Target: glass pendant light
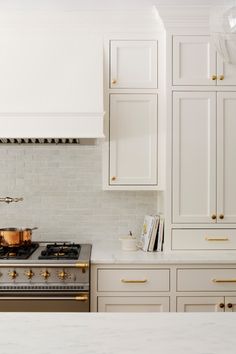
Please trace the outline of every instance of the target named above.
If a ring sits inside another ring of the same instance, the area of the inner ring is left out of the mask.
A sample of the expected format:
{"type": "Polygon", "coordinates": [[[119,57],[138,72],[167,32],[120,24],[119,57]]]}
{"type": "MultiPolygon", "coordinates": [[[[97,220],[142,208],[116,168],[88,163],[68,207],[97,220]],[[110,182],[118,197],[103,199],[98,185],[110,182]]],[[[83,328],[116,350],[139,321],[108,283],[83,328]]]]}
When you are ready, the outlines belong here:
{"type": "Polygon", "coordinates": [[[224,61],[232,65],[236,65],[236,0],[234,3],[229,6],[221,7],[217,7],[213,8],[210,17],[210,30],[216,49],[218,53],[224,61]]]}

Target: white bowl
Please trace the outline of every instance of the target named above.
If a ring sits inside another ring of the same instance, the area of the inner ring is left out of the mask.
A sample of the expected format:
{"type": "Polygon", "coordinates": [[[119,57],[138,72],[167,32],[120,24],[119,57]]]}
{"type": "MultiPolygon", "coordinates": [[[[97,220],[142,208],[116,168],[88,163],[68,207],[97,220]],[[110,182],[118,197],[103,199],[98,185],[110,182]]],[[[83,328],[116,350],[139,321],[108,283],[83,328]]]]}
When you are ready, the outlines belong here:
{"type": "Polygon", "coordinates": [[[127,236],[123,236],[125,237],[121,237],[118,239],[122,242],[121,243],[122,250],[127,251],[137,251],[140,247],[141,249],[142,245],[140,241],[139,243],[135,237],[127,236]]]}

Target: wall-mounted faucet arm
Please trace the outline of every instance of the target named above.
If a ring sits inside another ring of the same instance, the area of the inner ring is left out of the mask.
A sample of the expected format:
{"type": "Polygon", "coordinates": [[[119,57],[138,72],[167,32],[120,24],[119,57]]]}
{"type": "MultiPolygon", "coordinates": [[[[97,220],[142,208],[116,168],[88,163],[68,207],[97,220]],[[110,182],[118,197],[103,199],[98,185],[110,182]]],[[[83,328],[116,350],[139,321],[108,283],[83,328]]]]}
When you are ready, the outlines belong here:
{"type": "Polygon", "coordinates": [[[4,202],[8,204],[14,202],[16,202],[23,201],[23,197],[18,198],[6,197],[2,198],[4,197],[0,197],[0,202],[4,202]]]}

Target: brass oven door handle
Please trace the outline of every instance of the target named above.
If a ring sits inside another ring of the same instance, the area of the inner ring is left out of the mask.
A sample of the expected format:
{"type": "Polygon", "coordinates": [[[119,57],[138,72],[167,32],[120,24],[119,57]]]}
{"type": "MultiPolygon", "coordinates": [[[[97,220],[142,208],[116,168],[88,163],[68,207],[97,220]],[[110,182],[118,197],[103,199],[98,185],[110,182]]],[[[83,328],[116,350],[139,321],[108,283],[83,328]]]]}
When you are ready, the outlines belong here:
{"type": "Polygon", "coordinates": [[[83,302],[88,301],[89,298],[88,295],[78,295],[80,296],[76,296],[75,299],[77,301],[85,301],[83,302]]]}
{"type": "Polygon", "coordinates": [[[236,283],[236,278],[226,279],[214,279],[216,278],[212,279],[212,282],[217,283],[236,283]]]}
{"type": "Polygon", "coordinates": [[[205,239],[207,241],[223,241],[221,242],[225,241],[229,241],[229,238],[227,237],[210,237],[206,236],[205,239]]]}
{"type": "Polygon", "coordinates": [[[121,279],[121,282],[124,283],[147,283],[148,280],[147,279],[135,280],[121,279]]]}

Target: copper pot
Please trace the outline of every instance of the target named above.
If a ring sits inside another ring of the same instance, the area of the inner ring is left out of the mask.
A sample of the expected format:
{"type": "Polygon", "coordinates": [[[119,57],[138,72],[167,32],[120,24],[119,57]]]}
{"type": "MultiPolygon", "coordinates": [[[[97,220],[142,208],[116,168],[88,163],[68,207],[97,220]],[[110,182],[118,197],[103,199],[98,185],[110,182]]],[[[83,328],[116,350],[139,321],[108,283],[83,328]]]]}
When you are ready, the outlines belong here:
{"type": "Polygon", "coordinates": [[[14,247],[18,247],[25,243],[31,243],[32,230],[37,229],[37,227],[33,228],[27,228],[23,229],[15,228],[4,228],[0,229],[0,246],[14,247]]]}

